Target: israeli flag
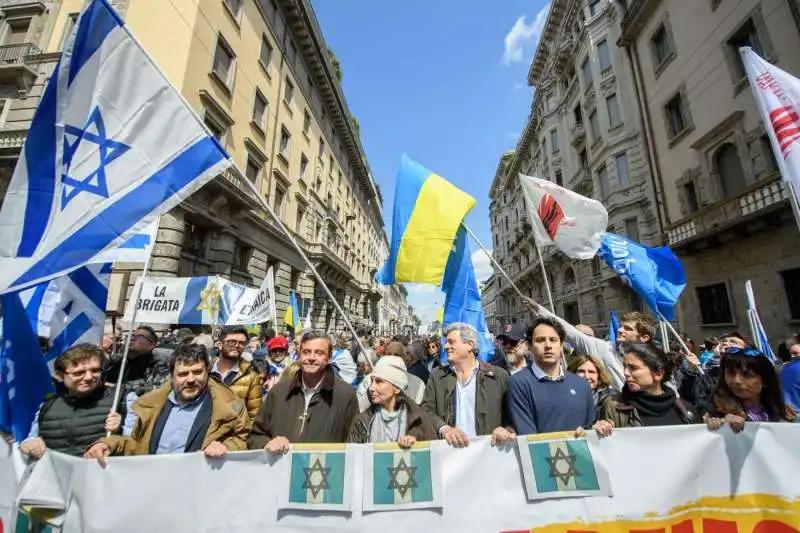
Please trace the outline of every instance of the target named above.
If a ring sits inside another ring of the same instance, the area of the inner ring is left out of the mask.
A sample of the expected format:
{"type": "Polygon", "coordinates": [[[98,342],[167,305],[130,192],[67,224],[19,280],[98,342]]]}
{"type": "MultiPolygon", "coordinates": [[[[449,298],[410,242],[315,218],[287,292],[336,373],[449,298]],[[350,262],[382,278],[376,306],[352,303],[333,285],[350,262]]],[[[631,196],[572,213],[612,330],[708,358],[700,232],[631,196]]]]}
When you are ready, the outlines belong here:
{"type": "Polygon", "coordinates": [[[125,262],[144,263],[148,262],[153,246],[154,246],[158,229],[158,221],[155,221],[142,232],[134,233],[130,238],[117,248],[112,249],[101,253],[90,262],[95,263],[104,263],[125,262]]]}
{"type": "Polygon", "coordinates": [[[88,1],[45,90],[31,126],[0,213],[0,261],[0,293],[21,289],[68,273],[92,261],[100,253],[119,247],[135,233],[140,233],[160,215],[175,207],[200,187],[232,165],[222,146],[208,133],[201,121],[133,36],[107,0],[88,1]]]}
{"type": "Polygon", "coordinates": [[[90,265],[76,269],[69,274],[37,285],[32,288],[20,292],[20,297],[33,329],[37,336],[48,338],[50,342],[50,348],[45,358],[49,362],[76,344],[83,343],[99,344],[104,332],[108,285],[111,272],[111,263],[90,265]]]}

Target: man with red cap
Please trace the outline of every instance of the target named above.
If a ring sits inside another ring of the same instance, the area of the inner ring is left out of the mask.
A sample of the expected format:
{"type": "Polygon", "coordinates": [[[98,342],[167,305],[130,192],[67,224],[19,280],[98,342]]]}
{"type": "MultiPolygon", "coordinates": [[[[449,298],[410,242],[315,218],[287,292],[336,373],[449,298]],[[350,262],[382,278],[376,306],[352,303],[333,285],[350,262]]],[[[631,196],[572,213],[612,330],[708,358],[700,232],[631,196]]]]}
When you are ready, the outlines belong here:
{"type": "Polygon", "coordinates": [[[281,336],[277,336],[269,340],[267,344],[268,353],[265,370],[262,379],[262,390],[265,395],[271,389],[273,385],[279,381],[284,371],[291,363],[288,353],[289,342],[287,337],[281,336]]]}

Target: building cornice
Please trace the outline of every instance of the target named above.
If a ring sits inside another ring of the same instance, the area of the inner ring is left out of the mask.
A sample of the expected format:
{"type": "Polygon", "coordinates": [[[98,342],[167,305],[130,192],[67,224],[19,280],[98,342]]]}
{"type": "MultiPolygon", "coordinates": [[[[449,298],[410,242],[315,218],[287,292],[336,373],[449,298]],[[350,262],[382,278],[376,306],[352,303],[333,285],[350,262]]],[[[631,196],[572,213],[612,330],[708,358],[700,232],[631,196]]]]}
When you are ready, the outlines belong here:
{"type": "Polygon", "coordinates": [[[639,35],[655,10],[661,2],[661,0],[633,0],[631,4],[626,11],[621,23],[621,35],[617,42],[617,46],[627,46],[633,43],[639,35]]]}
{"type": "Polygon", "coordinates": [[[528,73],[528,85],[533,86],[538,84],[542,75],[546,70],[549,60],[550,52],[553,46],[558,45],[555,41],[565,13],[569,11],[569,7],[577,1],[575,0],[552,0],[551,6],[541,34],[537,48],[528,73]]]}
{"type": "Polygon", "coordinates": [[[330,113],[330,117],[347,153],[356,178],[367,198],[368,203],[373,197],[380,203],[380,196],[376,187],[358,134],[355,129],[350,111],[333,68],[321,30],[309,0],[278,0],[287,22],[287,26],[298,43],[305,62],[314,79],[325,107],[330,113]]]}

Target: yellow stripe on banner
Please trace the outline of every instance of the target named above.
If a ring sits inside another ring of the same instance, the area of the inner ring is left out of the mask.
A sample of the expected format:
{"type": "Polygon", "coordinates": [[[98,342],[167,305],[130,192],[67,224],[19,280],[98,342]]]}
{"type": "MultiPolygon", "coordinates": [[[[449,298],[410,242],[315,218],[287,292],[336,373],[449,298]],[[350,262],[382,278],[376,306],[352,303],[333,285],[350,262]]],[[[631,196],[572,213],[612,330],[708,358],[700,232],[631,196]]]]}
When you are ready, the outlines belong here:
{"type": "Polygon", "coordinates": [[[415,282],[435,284],[441,284],[448,257],[453,247],[456,231],[466,215],[476,205],[476,200],[436,174],[431,174],[422,186],[413,211],[403,234],[398,252],[395,273],[395,282],[415,282]]]}
{"type": "Polygon", "coordinates": [[[346,444],[342,443],[300,443],[296,444],[292,444],[291,447],[292,451],[310,452],[321,451],[342,451],[346,449],[346,444]]]}
{"type": "Polygon", "coordinates": [[[565,431],[563,432],[559,432],[539,434],[528,435],[527,438],[528,442],[535,442],[548,440],[561,439],[566,439],[575,438],[575,431],[565,431]]]}
{"type": "MultiPolygon", "coordinates": [[[[377,451],[395,451],[409,448],[400,448],[397,443],[373,443],[373,449],[377,451]]],[[[417,442],[412,445],[411,449],[429,449],[429,441],[420,441],[422,442],[417,442]]]]}

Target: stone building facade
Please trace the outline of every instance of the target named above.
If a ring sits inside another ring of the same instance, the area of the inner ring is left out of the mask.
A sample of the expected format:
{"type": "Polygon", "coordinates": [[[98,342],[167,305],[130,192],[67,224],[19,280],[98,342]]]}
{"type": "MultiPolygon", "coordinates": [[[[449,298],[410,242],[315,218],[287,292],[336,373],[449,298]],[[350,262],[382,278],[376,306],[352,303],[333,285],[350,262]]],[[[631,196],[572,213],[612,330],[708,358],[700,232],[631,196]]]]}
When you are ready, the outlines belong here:
{"type": "Polygon", "coordinates": [[[739,46],[750,46],[764,58],[796,76],[800,76],[800,3],[794,0],[636,0],[630,3],[621,24],[620,50],[634,58],[636,88],[643,105],[643,117],[654,162],[656,184],[666,240],[682,260],[689,282],[679,302],[679,319],[684,330],[697,339],[736,329],[749,334],[746,310],[745,280],[751,279],[763,324],[773,344],[800,328],[800,238],[769,142],[738,54],[739,46]]]}
{"type": "Polygon", "coordinates": [[[502,324],[497,317],[498,278],[494,273],[482,284],[481,293],[481,300],[487,327],[490,332],[496,332],[501,330],[502,324]]]}
{"type": "MultiPolygon", "coordinates": [[[[528,120],[515,150],[504,154],[499,163],[490,190],[490,219],[495,257],[525,296],[532,297],[544,305],[549,305],[544,279],[518,177],[519,173],[545,179],[603,203],[609,212],[609,231],[649,245],[660,244],[659,215],[652,192],[652,176],[634,87],[631,64],[625,52],[616,46],[623,12],[619,2],[572,0],[553,0],[528,77],[528,83],[536,89],[528,120]]],[[[571,322],[590,324],[601,334],[606,331],[610,311],[624,312],[642,308],[641,300],[597,258],[587,261],[571,259],[552,248],[542,248],[543,261],[556,312],[571,322]]],[[[499,326],[532,320],[532,314],[513,287],[503,277],[497,276],[496,321],[499,326]]]]}
{"type": "MultiPolygon", "coordinates": [[[[270,266],[275,270],[279,329],[291,290],[296,290],[307,307],[313,301],[313,326],[339,332],[345,326],[290,240],[251,194],[245,181],[250,179],[300,245],[356,326],[377,325],[382,294],[372,276],[386,256],[386,238],[381,215],[382,200],[361,147],[358,126],[347,107],[331,52],[327,48],[309,0],[203,0],[182,6],[160,0],[119,0],[112,2],[135,35],[228,151],[238,168],[215,179],[180,206],[162,217],[150,268],[153,276],[219,275],[236,282],[258,287],[270,266]]],[[[4,194],[35,108],[84,0],[39,1],[31,0],[0,0],[0,193],[4,194]]],[[[125,297],[141,270],[141,265],[116,264],[110,288],[109,314],[121,313],[125,297]]]]}

